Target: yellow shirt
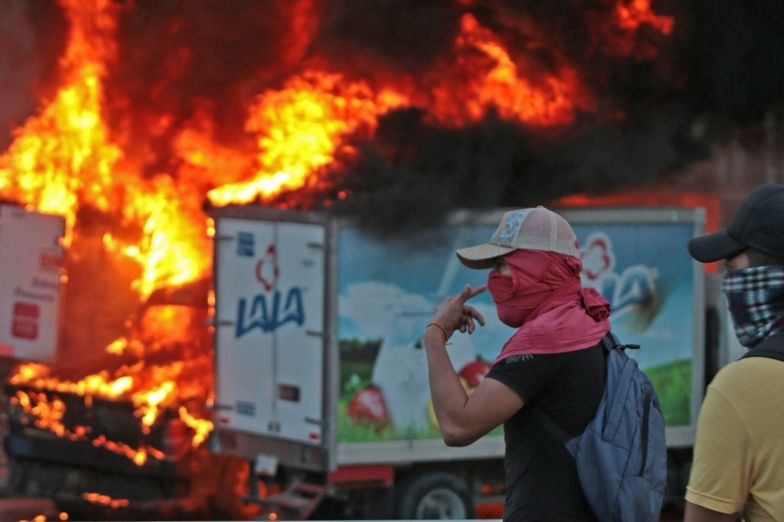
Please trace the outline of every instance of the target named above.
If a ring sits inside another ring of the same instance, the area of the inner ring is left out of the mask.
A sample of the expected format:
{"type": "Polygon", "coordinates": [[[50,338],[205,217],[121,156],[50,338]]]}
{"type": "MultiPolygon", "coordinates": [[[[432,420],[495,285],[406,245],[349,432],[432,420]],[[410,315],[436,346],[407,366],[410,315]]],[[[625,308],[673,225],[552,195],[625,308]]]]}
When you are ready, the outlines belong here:
{"type": "Polygon", "coordinates": [[[709,387],[699,415],[693,461],[686,499],[691,503],[722,513],[734,513],[743,511],[746,522],[773,521],[784,521],[784,362],[762,357],[751,357],[729,364],[718,373],[709,387]]]}

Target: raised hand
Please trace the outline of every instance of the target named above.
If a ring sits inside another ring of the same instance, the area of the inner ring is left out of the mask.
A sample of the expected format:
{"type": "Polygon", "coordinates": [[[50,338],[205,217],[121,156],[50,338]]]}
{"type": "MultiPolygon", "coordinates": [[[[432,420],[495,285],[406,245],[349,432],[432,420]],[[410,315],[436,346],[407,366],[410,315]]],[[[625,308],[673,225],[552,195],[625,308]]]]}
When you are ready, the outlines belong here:
{"type": "Polygon", "coordinates": [[[483,284],[474,288],[468,283],[460,293],[445,299],[431,319],[430,324],[434,323],[442,327],[445,333],[447,340],[456,329],[463,333],[473,333],[476,327],[475,323],[478,321],[480,325],[484,326],[485,322],[484,317],[473,307],[466,304],[468,300],[485,291],[488,285],[483,284]]]}

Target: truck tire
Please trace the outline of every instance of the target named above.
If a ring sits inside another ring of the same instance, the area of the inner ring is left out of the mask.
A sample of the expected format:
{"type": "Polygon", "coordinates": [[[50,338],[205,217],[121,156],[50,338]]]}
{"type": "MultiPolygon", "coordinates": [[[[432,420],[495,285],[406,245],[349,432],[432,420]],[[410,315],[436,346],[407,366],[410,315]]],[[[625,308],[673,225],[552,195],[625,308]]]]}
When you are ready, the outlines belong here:
{"type": "Polygon", "coordinates": [[[403,519],[469,519],[474,518],[474,509],[471,494],[465,480],[455,475],[443,472],[427,472],[411,476],[401,482],[397,496],[397,517],[403,519]]]}

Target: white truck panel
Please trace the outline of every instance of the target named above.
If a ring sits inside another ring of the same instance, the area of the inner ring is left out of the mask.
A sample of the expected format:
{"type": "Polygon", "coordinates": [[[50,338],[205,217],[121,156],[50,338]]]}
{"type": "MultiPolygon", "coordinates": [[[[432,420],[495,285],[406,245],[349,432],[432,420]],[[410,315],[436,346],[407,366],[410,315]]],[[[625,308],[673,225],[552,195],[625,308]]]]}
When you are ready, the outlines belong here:
{"type": "Polygon", "coordinates": [[[467,447],[447,447],[441,439],[420,440],[413,443],[406,441],[395,441],[340,443],[337,447],[337,459],[340,465],[358,465],[382,462],[393,464],[406,464],[414,462],[433,461],[453,461],[477,459],[489,459],[498,458],[504,455],[505,444],[502,436],[485,436],[467,447]]]}
{"type": "Polygon", "coordinates": [[[0,205],[0,356],[47,362],[54,362],[58,342],[61,295],[61,273],[63,265],[63,249],[60,242],[64,234],[64,217],[33,212],[11,205],[0,205]]]}
{"type": "Polygon", "coordinates": [[[265,289],[257,274],[264,278],[264,258],[266,245],[274,244],[275,234],[274,224],[233,219],[217,221],[215,251],[216,263],[220,268],[216,273],[216,402],[220,405],[219,422],[225,426],[258,434],[267,433],[273,419],[271,398],[274,393],[273,360],[273,336],[263,332],[267,303],[265,289]],[[258,327],[252,326],[256,320],[258,327]]]}
{"type": "Polygon", "coordinates": [[[277,330],[276,361],[276,380],[278,387],[275,406],[282,437],[303,442],[318,443],[322,442],[322,404],[324,349],[325,257],[325,233],[323,225],[280,223],[278,227],[278,243],[280,260],[287,268],[281,271],[279,283],[281,288],[289,288],[284,308],[296,323],[302,320],[302,324],[283,327],[277,330]]]}
{"type": "Polygon", "coordinates": [[[219,423],[227,428],[315,445],[322,443],[322,404],[324,345],[325,232],[322,225],[277,222],[222,217],[216,224],[216,401],[219,406],[219,423]]]}

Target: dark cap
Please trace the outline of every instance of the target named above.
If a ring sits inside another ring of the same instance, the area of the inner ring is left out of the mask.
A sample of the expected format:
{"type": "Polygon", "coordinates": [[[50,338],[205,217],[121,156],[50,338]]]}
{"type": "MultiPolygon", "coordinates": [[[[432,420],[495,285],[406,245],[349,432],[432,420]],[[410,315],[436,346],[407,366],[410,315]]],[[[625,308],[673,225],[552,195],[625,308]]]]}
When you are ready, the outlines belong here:
{"type": "Polygon", "coordinates": [[[745,198],[727,229],[691,239],[688,244],[689,253],[698,261],[706,263],[729,258],[751,248],[775,257],[784,259],[784,185],[776,184],[766,184],[757,188],[745,198]]]}

